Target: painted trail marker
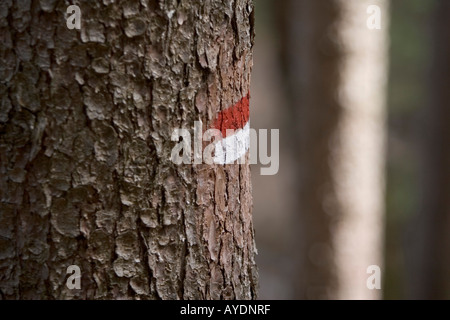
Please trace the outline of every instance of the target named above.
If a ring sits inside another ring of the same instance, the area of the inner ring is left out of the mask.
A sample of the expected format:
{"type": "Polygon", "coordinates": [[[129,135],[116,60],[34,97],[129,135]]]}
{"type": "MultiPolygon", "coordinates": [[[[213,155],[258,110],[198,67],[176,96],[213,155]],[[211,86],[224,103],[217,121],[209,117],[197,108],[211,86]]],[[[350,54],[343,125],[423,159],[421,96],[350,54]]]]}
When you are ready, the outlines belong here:
{"type": "Polygon", "coordinates": [[[171,154],[171,161],[177,165],[184,164],[201,164],[203,163],[211,165],[216,164],[222,165],[235,163],[239,164],[246,164],[248,159],[250,164],[256,164],[258,161],[258,149],[260,163],[270,167],[261,167],[260,171],[262,175],[273,175],[277,174],[279,167],[279,129],[271,129],[270,157],[268,151],[268,140],[267,129],[259,129],[259,134],[255,129],[250,128],[249,113],[249,101],[250,95],[248,94],[233,105],[219,112],[213,124],[204,132],[202,120],[194,121],[193,138],[190,130],[185,128],[177,128],[172,132],[171,140],[177,142],[173,148],[171,154]],[[247,159],[246,155],[249,150],[249,158],[247,159]],[[205,147],[204,142],[208,143],[205,147]]]}
{"type": "Polygon", "coordinates": [[[239,159],[245,155],[250,146],[250,132],[249,109],[249,94],[234,105],[220,112],[214,124],[214,128],[221,131],[223,139],[219,140],[215,143],[215,150],[214,163],[219,164],[229,164],[239,159]]]}

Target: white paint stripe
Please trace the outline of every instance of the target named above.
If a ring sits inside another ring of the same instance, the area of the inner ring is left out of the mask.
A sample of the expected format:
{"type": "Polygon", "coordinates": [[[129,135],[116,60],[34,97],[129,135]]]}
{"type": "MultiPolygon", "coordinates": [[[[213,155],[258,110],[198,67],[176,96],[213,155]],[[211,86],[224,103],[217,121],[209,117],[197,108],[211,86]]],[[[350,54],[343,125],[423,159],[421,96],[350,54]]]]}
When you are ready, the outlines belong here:
{"type": "Polygon", "coordinates": [[[234,134],[223,139],[217,142],[215,146],[215,152],[214,163],[219,164],[230,164],[245,155],[250,145],[250,122],[249,120],[242,129],[236,130],[234,134]]]}

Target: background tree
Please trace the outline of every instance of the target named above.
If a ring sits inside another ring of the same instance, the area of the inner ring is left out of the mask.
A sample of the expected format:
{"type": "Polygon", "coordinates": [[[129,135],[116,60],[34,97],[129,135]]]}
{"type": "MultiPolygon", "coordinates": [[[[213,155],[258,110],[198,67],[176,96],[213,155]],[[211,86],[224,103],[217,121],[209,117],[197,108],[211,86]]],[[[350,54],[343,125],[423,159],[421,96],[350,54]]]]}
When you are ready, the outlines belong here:
{"type": "Polygon", "coordinates": [[[408,297],[416,299],[450,299],[450,294],[450,168],[450,146],[449,142],[450,132],[449,120],[450,116],[450,110],[448,104],[450,100],[450,93],[448,89],[448,83],[450,79],[450,44],[448,40],[448,27],[450,19],[450,2],[442,0],[433,1],[434,11],[432,16],[431,59],[431,79],[429,87],[429,101],[421,113],[421,173],[419,213],[415,219],[410,235],[409,240],[412,244],[409,251],[409,261],[412,266],[408,283],[408,297]]]}
{"type": "Polygon", "coordinates": [[[250,173],[248,166],[174,165],[170,160],[172,129],[181,127],[192,128],[194,120],[201,119],[206,126],[213,122],[219,111],[241,99],[249,90],[253,40],[253,9],[251,0],[173,1],[168,0],[74,1],[82,9],[81,31],[66,28],[65,12],[70,2],[53,0],[19,1],[6,0],[0,4],[0,80],[0,298],[47,298],[250,299],[255,297],[257,276],[254,260],[255,251],[252,225],[250,173]],[[66,286],[66,268],[71,265],[79,265],[82,275],[81,290],[69,290],[66,286]]]}
{"type": "Polygon", "coordinates": [[[377,265],[383,268],[383,213],[385,138],[385,88],[387,77],[387,32],[388,28],[387,1],[365,1],[331,0],[325,1],[291,0],[285,2],[281,9],[282,59],[287,80],[286,85],[291,107],[290,114],[293,141],[298,145],[296,157],[299,161],[298,170],[299,192],[297,209],[299,220],[299,269],[297,273],[299,280],[297,298],[369,299],[380,297],[380,290],[369,290],[366,286],[366,281],[369,276],[366,272],[368,266],[377,265]],[[381,8],[381,30],[369,30],[365,24],[368,18],[367,9],[373,3],[381,8]]]}

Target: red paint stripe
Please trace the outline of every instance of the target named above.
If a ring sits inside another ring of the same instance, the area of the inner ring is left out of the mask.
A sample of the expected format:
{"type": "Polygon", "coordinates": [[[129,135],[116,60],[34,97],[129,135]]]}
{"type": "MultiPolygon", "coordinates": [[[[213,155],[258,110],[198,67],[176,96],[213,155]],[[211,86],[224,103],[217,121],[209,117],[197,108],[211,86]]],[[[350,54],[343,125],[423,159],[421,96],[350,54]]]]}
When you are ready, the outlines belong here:
{"type": "Polygon", "coordinates": [[[250,93],[249,93],[234,105],[224,110],[219,113],[217,118],[214,123],[213,128],[221,130],[223,137],[226,137],[226,129],[232,129],[237,130],[243,128],[249,119],[249,105],[250,93]]]}

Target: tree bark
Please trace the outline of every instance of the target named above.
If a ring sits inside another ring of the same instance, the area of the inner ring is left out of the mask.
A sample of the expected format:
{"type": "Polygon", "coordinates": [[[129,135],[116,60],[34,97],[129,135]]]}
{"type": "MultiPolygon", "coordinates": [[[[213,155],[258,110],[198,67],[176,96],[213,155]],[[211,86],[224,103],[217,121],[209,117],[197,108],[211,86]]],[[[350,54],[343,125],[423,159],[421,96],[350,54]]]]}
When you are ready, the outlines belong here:
{"type": "Polygon", "coordinates": [[[253,5],[251,0],[226,1],[156,0],[97,1],[7,0],[0,4],[1,65],[0,160],[0,299],[251,299],[256,297],[257,275],[254,259],[255,251],[251,212],[250,170],[248,165],[176,165],[169,160],[175,142],[170,140],[174,128],[193,128],[193,121],[201,119],[207,127],[214,121],[218,112],[237,102],[248,93],[252,63],[253,31],[253,5]],[[64,13],[70,4],[80,5],[81,13],[81,30],[68,30],[64,13]],[[80,290],[68,290],[66,268],[71,265],[80,266],[82,278],[80,290]]]}
{"type": "Polygon", "coordinates": [[[421,170],[420,203],[419,213],[414,222],[414,229],[409,238],[411,270],[409,281],[409,298],[418,299],[450,299],[450,173],[450,147],[449,143],[450,131],[449,127],[450,111],[448,104],[450,97],[448,86],[450,78],[450,48],[448,27],[450,19],[450,2],[443,0],[438,0],[434,2],[435,7],[432,19],[431,54],[431,77],[429,95],[429,104],[422,114],[421,139],[421,170]]]}
{"type": "Polygon", "coordinates": [[[299,166],[299,196],[298,201],[300,254],[297,297],[303,299],[371,299],[381,297],[380,290],[369,290],[365,283],[369,275],[365,272],[370,265],[378,265],[382,270],[384,166],[385,144],[385,87],[387,75],[387,1],[376,1],[382,12],[382,30],[370,30],[366,27],[367,9],[373,1],[345,0],[313,1],[309,0],[290,0],[284,9],[284,38],[287,43],[283,47],[288,93],[292,103],[293,135],[297,137],[299,166]]]}

